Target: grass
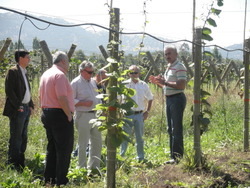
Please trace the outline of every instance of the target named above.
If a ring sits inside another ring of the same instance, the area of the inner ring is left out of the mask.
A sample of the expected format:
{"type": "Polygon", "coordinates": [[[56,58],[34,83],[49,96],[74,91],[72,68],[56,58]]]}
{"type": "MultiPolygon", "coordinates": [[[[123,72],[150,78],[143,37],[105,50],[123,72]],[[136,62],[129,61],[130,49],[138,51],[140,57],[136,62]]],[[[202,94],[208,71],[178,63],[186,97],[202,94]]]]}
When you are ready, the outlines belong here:
{"type": "MultiPolygon", "coordinates": [[[[203,168],[195,169],[193,158],[194,154],[193,149],[193,126],[190,126],[192,114],[191,109],[193,98],[192,91],[187,89],[186,93],[187,97],[187,105],[184,116],[184,129],[185,155],[183,160],[177,165],[163,165],[164,162],[169,159],[168,135],[166,129],[166,119],[164,103],[161,91],[153,88],[155,96],[153,107],[149,118],[145,123],[145,153],[148,163],[138,163],[136,159],[136,151],[133,143],[129,145],[125,158],[119,157],[119,147],[117,150],[117,161],[116,186],[120,188],[136,188],[181,187],[246,187],[250,186],[250,158],[248,152],[243,152],[243,124],[244,104],[242,99],[233,92],[229,95],[225,95],[220,92],[214,93],[209,98],[213,114],[207,131],[202,134],[201,139],[201,146],[204,164],[203,168]]],[[[47,140],[43,126],[40,120],[40,111],[38,103],[37,88],[33,88],[33,95],[36,105],[36,109],[30,121],[29,128],[28,147],[26,153],[26,162],[27,166],[23,173],[17,173],[4,164],[6,160],[9,135],[8,118],[1,116],[0,119],[1,126],[0,139],[0,187],[42,187],[41,179],[43,171],[47,140]]],[[[103,162],[100,170],[102,173],[101,177],[88,178],[86,169],[80,170],[76,168],[77,159],[72,157],[69,174],[70,183],[66,187],[105,187],[105,166],[106,148],[104,145],[102,153],[103,162]]],[[[0,88],[0,94],[1,114],[4,103],[4,91],[0,88]]]]}

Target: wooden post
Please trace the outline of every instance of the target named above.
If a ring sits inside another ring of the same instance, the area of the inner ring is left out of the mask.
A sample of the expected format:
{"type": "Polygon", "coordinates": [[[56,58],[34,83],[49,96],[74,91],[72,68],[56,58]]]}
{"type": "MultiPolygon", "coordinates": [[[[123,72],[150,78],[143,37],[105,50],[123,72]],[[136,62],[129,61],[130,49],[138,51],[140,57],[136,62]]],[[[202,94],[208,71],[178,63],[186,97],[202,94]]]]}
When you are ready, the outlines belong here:
{"type": "Polygon", "coordinates": [[[68,55],[69,60],[70,60],[77,46],[78,45],[72,44],[70,49],[67,55],[68,55]]]}
{"type": "Polygon", "coordinates": [[[0,61],[2,61],[5,53],[7,50],[12,40],[9,38],[8,37],[5,41],[4,45],[3,46],[0,51],[0,61]]]}
{"type": "MultiPolygon", "coordinates": [[[[232,65],[232,61],[231,61],[226,68],[226,69],[222,75],[221,78],[221,82],[223,82],[226,77],[228,73],[231,69],[232,65]]],[[[215,91],[218,91],[220,85],[221,85],[220,83],[218,84],[217,84],[216,88],[215,86],[215,91]]]]}
{"type": "MultiPolygon", "coordinates": [[[[112,138],[116,136],[116,127],[113,127],[112,124],[114,124],[116,119],[117,119],[117,114],[116,110],[111,110],[108,112],[107,123],[109,125],[112,125],[108,128],[107,133],[107,171],[106,175],[107,179],[107,188],[115,188],[116,186],[116,175],[115,177],[116,171],[116,147],[114,143],[113,142],[114,139],[112,138]]],[[[118,45],[119,37],[119,32],[118,34],[119,28],[119,9],[117,8],[112,8],[110,14],[110,28],[114,31],[110,31],[109,36],[109,43],[111,43],[111,41],[115,41],[115,43],[111,44],[110,53],[110,57],[116,60],[116,62],[112,63],[111,64],[109,73],[110,72],[118,72],[118,64],[119,58],[118,51],[119,43],[118,45]]],[[[117,99],[117,92],[115,91],[111,91],[108,89],[107,92],[109,97],[108,102],[112,101],[117,99]]],[[[117,87],[117,79],[115,76],[111,76],[108,83],[108,88],[110,87],[117,87]]]]}
{"type": "Polygon", "coordinates": [[[194,161],[196,166],[199,167],[201,166],[201,155],[200,136],[200,124],[199,120],[201,104],[200,98],[201,94],[200,95],[201,89],[201,69],[202,53],[201,38],[202,34],[202,30],[203,29],[199,28],[195,30],[195,43],[193,51],[194,51],[194,64],[195,68],[194,75],[194,92],[193,90],[194,96],[194,107],[193,114],[194,134],[194,153],[195,151],[194,161]]]}
{"type": "MultiPolygon", "coordinates": [[[[157,63],[153,58],[150,52],[148,50],[146,53],[148,58],[150,62],[152,67],[153,67],[154,71],[155,74],[158,75],[160,74],[160,72],[158,68],[157,67],[157,63]]],[[[156,58],[156,60],[160,58],[160,54],[158,54],[156,58]]]]}
{"type": "Polygon", "coordinates": [[[214,72],[217,79],[219,83],[222,88],[224,93],[225,93],[226,95],[227,91],[225,87],[222,82],[221,78],[218,72],[217,71],[215,64],[211,61],[209,61],[211,67],[213,71],[214,72]]]}
{"type": "Polygon", "coordinates": [[[99,48],[102,54],[105,59],[106,61],[108,57],[109,57],[105,49],[101,44],[99,47],[99,48]]]}
{"type": "Polygon", "coordinates": [[[244,64],[245,70],[244,77],[245,81],[244,90],[244,131],[243,129],[244,137],[244,151],[249,151],[249,73],[250,57],[250,39],[246,39],[244,45],[245,43],[244,49],[248,50],[246,51],[248,52],[244,52],[244,64]]]}
{"type": "Polygon", "coordinates": [[[187,69],[188,74],[190,74],[190,78],[191,78],[195,75],[194,74],[191,68],[190,68],[186,58],[183,56],[181,56],[181,58],[183,62],[187,69]]]}
{"type": "Polygon", "coordinates": [[[53,59],[49,49],[47,45],[46,41],[42,40],[44,41],[40,41],[40,44],[41,48],[45,55],[48,62],[48,67],[51,67],[53,63],[53,59]]]}
{"type": "Polygon", "coordinates": [[[153,70],[155,70],[155,74],[157,75],[159,74],[159,70],[156,65],[157,65],[159,60],[160,60],[161,54],[157,54],[156,58],[155,59],[154,61],[153,58],[151,54],[148,56],[151,56],[150,60],[149,58],[151,65],[151,66],[144,79],[145,82],[147,82],[150,75],[152,74],[153,70]]]}

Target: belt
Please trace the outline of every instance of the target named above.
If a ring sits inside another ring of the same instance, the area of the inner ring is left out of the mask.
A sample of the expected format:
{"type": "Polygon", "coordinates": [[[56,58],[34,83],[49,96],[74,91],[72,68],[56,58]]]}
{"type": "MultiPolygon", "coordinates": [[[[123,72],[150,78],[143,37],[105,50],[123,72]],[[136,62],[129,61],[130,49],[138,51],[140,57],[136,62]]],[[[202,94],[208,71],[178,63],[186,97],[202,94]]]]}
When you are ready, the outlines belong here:
{"type": "Polygon", "coordinates": [[[183,92],[171,95],[166,95],[166,97],[173,97],[183,94],[181,93],[183,92]]]}
{"type": "Polygon", "coordinates": [[[23,103],[20,105],[24,106],[28,106],[29,103],[23,103]]]}
{"type": "Polygon", "coordinates": [[[44,111],[62,111],[62,109],[60,108],[43,108],[44,111]]]}
{"type": "Polygon", "coordinates": [[[144,111],[142,110],[140,111],[132,111],[133,114],[140,114],[144,111]]]}
{"type": "Polygon", "coordinates": [[[95,113],[95,111],[82,111],[85,113],[95,113]]]}

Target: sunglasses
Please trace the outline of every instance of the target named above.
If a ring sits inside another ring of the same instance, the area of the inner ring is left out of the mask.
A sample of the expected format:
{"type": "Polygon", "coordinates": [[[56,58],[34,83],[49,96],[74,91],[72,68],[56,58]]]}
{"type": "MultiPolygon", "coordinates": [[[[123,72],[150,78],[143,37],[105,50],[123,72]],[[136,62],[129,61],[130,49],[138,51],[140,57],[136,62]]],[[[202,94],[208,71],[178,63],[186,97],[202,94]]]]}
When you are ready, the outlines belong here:
{"type": "Polygon", "coordinates": [[[95,72],[93,71],[82,70],[88,73],[89,74],[93,74],[95,72]]]}
{"type": "Polygon", "coordinates": [[[130,74],[138,74],[140,72],[130,72],[130,74]]]}

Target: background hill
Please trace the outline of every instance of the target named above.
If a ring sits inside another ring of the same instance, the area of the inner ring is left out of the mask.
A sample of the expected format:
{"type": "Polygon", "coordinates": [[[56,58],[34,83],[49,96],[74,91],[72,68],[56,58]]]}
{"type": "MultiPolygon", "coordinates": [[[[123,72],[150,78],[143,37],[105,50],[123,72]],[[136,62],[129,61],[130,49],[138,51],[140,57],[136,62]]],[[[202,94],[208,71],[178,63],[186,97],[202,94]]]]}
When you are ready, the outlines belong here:
{"type": "MultiPolygon", "coordinates": [[[[21,40],[27,49],[32,49],[32,40],[36,37],[40,40],[45,40],[51,50],[59,49],[62,50],[68,50],[72,44],[76,44],[78,49],[83,50],[86,55],[94,53],[100,53],[98,46],[102,45],[106,48],[108,41],[108,31],[104,30],[102,31],[94,32],[87,30],[82,27],[62,27],[50,25],[48,28],[48,24],[37,21],[32,19],[33,23],[42,30],[37,29],[30,21],[26,20],[23,25],[21,33],[21,40]]],[[[1,25],[0,30],[0,40],[4,40],[8,37],[10,37],[14,43],[18,40],[19,32],[22,23],[25,17],[17,14],[9,13],[0,13],[0,21],[1,25]]],[[[138,53],[138,48],[142,40],[142,35],[122,35],[120,39],[122,42],[122,46],[119,50],[124,50],[126,54],[134,54],[138,53]]],[[[146,36],[143,41],[144,45],[142,50],[147,51],[154,51],[163,50],[163,47],[162,43],[150,37],[146,36]]],[[[226,51],[219,49],[219,51],[225,59],[227,57],[229,58],[242,60],[242,52],[238,51],[227,53],[226,51]]],[[[50,22],[67,25],[73,24],[62,19],[57,18],[45,17],[38,17],[50,22]]],[[[242,44],[235,44],[224,48],[229,49],[242,49],[242,44]]],[[[172,41],[168,39],[159,38],[166,41],[172,41]]],[[[178,43],[177,46],[182,44],[178,43]]],[[[93,26],[93,31],[95,28],[93,26]]]]}
{"type": "MultiPolygon", "coordinates": [[[[51,25],[48,27],[48,24],[33,20],[34,24],[41,28],[48,28],[44,30],[40,30],[33,26],[30,21],[26,20],[23,25],[20,39],[27,49],[32,49],[32,40],[36,37],[40,40],[45,40],[51,50],[55,49],[68,50],[72,43],[76,44],[78,49],[82,49],[86,54],[95,53],[100,53],[98,46],[102,45],[106,48],[108,41],[108,31],[104,30],[103,31],[95,32],[89,31],[81,27],[60,27],[51,25]]],[[[18,41],[19,31],[22,23],[24,19],[21,15],[9,13],[2,13],[0,16],[0,21],[1,25],[0,30],[0,40],[4,40],[9,37],[14,41],[18,41]]],[[[122,35],[120,39],[122,42],[122,49],[128,53],[132,53],[138,47],[142,40],[142,35],[122,35]]],[[[154,39],[147,37],[143,40],[145,45],[144,50],[162,50],[162,43],[161,43],[154,39]]],[[[68,22],[62,19],[45,17],[38,17],[50,22],[68,25],[73,23],[68,22]]]]}

